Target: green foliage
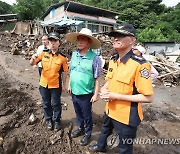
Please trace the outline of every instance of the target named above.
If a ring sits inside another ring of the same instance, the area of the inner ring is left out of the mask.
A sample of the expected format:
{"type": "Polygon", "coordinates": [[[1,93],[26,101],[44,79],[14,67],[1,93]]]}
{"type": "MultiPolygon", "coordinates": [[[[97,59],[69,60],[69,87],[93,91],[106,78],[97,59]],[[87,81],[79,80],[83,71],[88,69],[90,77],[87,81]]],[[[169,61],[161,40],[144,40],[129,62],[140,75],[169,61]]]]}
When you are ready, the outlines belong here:
{"type": "Polygon", "coordinates": [[[20,21],[21,20],[32,20],[36,18],[43,13],[45,9],[44,6],[43,4],[42,6],[43,1],[41,0],[35,1],[37,0],[17,0],[17,4],[14,5],[14,10],[17,14],[18,13],[20,21]]]}
{"type": "Polygon", "coordinates": [[[4,2],[0,1],[0,14],[8,14],[12,13],[12,6],[4,2]]]}
{"type": "Polygon", "coordinates": [[[43,14],[48,8],[49,6],[59,2],[59,0],[37,0],[39,1],[35,0],[16,0],[18,4],[14,5],[14,11],[19,14],[19,19],[22,20],[32,20],[38,18],[40,18],[43,14]]]}
{"type": "Polygon", "coordinates": [[[157,16],[155,12],[152,12],[148,14],[144,14],[142,18],[141,18],[139,22],[140,22],[138,29],[142,29],[142,30],[148,27],[151,28],[153,28],[157,23],[159,19],[159,17],[157,16]]]}
{"type": "Polygon", "coordinates": [[[144,2],[142,4],[148,8],[148,12],[146,13],[154,12],[158,15],[162,13],[163,12],[165,8],[164,5],[159,4],[163,1],[161,0],[140,0],[144,2]]]}
{"type": "Polygon", "coordinates": [[[139,42],[148,42],[150,41],[155,42],[168,41],[167,39],[162,33],[160,29],[155,29],[147,28],[143,30],[138,36],[138,38],[137,36],[139,42]]]}
{"type": "Polygon", "coordinates": [[[167,11],[159,16],[159,20],[157,22],[156,27],[161,29],[161,30],[163,34],[168,40],[169,41],[171,41],[180,42],[180,15],[179,17],[180,13],[180,2],[175,8],[167,9],[167,11]]]}

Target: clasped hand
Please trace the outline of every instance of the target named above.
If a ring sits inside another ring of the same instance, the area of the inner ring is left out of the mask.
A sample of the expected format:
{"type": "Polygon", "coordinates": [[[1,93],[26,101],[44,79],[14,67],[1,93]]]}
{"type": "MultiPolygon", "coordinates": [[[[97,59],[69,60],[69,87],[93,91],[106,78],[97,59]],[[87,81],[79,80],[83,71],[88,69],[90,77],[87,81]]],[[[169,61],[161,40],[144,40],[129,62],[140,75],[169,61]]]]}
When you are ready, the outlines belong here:
{"type": "Polygon", "coordinates": [[[100,95],[101,96],[99,97],[105,101],[111,101],[117,98],[115,98],[115,93],[108,91],[110,90],[105,89],[101,89],[100,95]]]}

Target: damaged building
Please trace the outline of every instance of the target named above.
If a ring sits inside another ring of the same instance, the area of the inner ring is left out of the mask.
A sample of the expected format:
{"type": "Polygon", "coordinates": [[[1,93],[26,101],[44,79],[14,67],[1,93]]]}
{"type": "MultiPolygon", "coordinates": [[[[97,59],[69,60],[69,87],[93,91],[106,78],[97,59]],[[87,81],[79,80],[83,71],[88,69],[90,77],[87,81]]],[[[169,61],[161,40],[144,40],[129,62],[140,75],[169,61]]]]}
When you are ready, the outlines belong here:
{"type": "Polygon", "coordinates": [[[17,18],[17,14],[1,14],[0,17],[0,31],[11,30],[13,30],[17,21],[18,17],[17,18]]]}
{"type": "Polygon", "coordinates": [[[42,17],[43,21],[42,20],[41,24],[47,32],[48,34],[48,29],[50,32],[52,28],[53,28],[61,33],[65,33],[74,31],[76,32],[85,27],[91,29],[93,33],[100,33],[109,32],[113,30],[118,24],[115,19],[117,19],[119,14],[118,13],[103,9],[75,2],[70,1],[66,1],[50,6],[49,8],[44,14],[42,17]]]}

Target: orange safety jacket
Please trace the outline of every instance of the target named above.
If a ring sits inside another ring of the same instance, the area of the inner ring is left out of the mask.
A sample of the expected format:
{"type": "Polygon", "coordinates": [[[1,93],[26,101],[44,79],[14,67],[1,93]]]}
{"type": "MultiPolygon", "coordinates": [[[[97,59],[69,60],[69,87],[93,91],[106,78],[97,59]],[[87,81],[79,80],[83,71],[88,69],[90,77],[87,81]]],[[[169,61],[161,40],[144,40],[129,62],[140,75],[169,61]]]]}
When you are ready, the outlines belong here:
{"type": "Polygon", "coordinates": [[[66,72],[68,71],[67,58],[59,51],[58,50],[55,54],[51,54],[53,53],[49,51],[43,51],[41,55],[40,55],[35,59],[33,63],[34,65],[41,61],[42,63],[42,71],[40,79],[40,84],[41,86],[47,88],[45,87],[52,88],[58,88],[60,87],[61,81],[59,81],[61,77],[61,73],[62,71],[66,72]]]}
{"type": "MultiPolygon", "coordinates": [[[[113,60],[110,60],[109,65],[108,72],[106,76],[106,80],[109,82],[108,86],[108,90],[115,93],[129,95],[139,94],[148,95],[152,95],[153,93],[152,83],[150,69],[151,71],[151,68],[148,62],[143,58],[136,56],[131,50],[130,52],[126,54],[123,58],[121,58],[119,63],[117,60],[120,56],[118,54],[111,59],[113,60]]],[[[106,103],[106,114],[113,119],[114,119],[120,122],[128,125],[135,126],[135,127],[139,125],[143,118],[142,107],[140,102],[133,102],[121,100],[113,100],[106,103]]]]}

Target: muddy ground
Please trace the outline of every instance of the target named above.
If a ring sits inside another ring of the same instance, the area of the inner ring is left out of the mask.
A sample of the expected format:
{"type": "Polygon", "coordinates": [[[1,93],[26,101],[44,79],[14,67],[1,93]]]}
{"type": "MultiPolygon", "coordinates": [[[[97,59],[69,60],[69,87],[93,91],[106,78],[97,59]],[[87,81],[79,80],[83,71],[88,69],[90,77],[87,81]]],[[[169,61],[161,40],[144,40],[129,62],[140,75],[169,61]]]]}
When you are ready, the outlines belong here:
{"type": "MultiPolygon", "coordinates": [[[[79,144],[80,137],[76,139],[71,139],[70,136],[71,130],[76,128],[75,121],[75,115],[70,97],[66,92],[62,96],[62,103],[68,103],[67,110],[64,109],[62,113],[62,130],[57,133],[53,131],[46,130],[44,123],[42,111],[41,98],[38,89],[38,79],[39,81],[38,71],[33,71],[32,67],[29,65],[29,61],[20,55],[13,55],[0,49],[1,60],[0,61],[0,154],[64,154],[62,153],[71,154],[81,153],[84,154],[88,154],[88,146],[82,147],[79,144]],[[29,120],[29,118],[33,113],[35,117],[35,120],[32,124],[29,120]]],[[[170,87],[165,87],[162,85],[156,84],[155,89],[155,98],[153,104],[143,104],[145,118],[139,127],[137,135],[137,138],[154,139],[160,138],[161,139],[180,139],[180,94],[179,96],[180,86],[170,87]]],[[[161,153],[166,154],[176,154],[180,153],[180,140],[173,144],[168,142],[168,141],[163,144],[152,143],[148,142],[134,145],[134,154],[157,154],[161,153]]],[[[100,128],[102,121],[102,117],[104,110],[105,103],[101,100],[93,104],[93,117],[94,123],[91,144],[95,143],[100,132],[100,128]]],[[[118,153],[117,147],[109,146],[107,153],[118,153]]],[[[104,81],[102,77],[102,85],[104,81]]]]}

